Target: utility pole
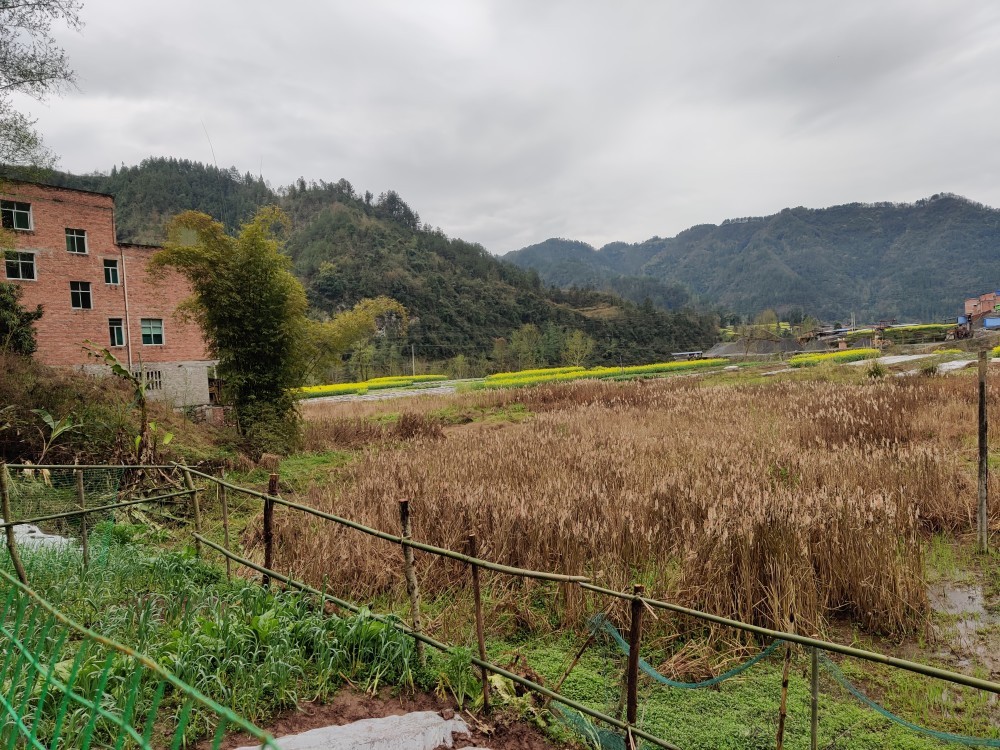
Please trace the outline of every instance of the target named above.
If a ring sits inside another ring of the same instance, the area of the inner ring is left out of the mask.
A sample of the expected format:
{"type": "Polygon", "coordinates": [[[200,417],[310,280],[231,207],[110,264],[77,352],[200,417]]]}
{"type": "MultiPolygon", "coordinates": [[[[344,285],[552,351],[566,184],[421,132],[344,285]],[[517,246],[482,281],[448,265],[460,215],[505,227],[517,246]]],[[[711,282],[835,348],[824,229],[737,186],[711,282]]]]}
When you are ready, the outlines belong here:
{"type": "Polygon", "coordinates": [[[987,417],[987,376],[989,352],[985,349],[979,353],[978,372],[979,389],[978,408],[978,500],[977,527],[977,546],[980,552],[988,552],[989,535],[987,506],[988,500],[988,440],[987,417]]]}
{"type": "Polygon", "coordinates": [[[415,364],[415,355],[414,344],[411,343],[411,374],[416,377],[415,364]]]}

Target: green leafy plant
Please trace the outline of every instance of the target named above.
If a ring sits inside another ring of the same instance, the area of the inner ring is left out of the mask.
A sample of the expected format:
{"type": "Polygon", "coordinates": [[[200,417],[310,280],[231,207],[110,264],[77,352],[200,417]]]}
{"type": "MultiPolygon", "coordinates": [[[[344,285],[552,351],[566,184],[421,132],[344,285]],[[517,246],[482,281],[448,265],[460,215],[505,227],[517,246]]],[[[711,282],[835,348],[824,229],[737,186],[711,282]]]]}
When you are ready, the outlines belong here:
{"type": "Polygon", "coordinates": [[[438,675],[435,691],[439,696],[444,697],[450,694],[458,704],[459,708],[463,707],[467,698],[478,696],[482,686],[473,674],[471,667],[471,650],[463,647],[455,647],[451,653],[446,655],[441,670],[438,675]]]}
{"type": "MultiPolygon", "coordinates": [[[[129,385],[134,396],[129,408],[139,408],[140,416],[140,424],[138,433],[132,440],[132,448],[136,462],[141,464],[154,462],[155,440],[151,445],[149,436],[150,426],[148,415],[148,406],[146,394],[147,387],[142,371],[134,372],[123,365],[108,348],[98,348],[96,344],[88,340],[83,343],[88,355],[105,363],[114,375],[129,385]]],[[[162,445],[168,444],[173,438],[172,434],[162,445]]]]}
{"type": "Polygon", "coordinates": [[[48,428],[48,437],[40,426],[38,429],[42,437],[42,449],[36,463],[42,463],[46,455],[53,444],[59,437],[65,433],[83,426],[83,423],[74,423],[72,413],[57,420],[45,409],[40,408],[30,410],[39,417],[48,428]]]}
{"type": "Polygon", "coordinates": [[[888,368],[877,360],[872,360],[868,365],[866,369],[866,376],[870,379],[876,380],[884,378],[888,373],[888,368]]]}

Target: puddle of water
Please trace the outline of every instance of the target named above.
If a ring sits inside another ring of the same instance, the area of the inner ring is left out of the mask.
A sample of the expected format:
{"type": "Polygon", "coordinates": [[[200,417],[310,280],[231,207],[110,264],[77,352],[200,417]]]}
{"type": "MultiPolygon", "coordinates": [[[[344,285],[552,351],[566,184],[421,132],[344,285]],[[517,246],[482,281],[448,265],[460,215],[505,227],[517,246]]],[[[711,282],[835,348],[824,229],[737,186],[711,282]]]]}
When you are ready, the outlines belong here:
{"type": "Polygon", "coordinates": [[[929,586],[928,595],[932,607],[935,611],[951,615],[987,615],[982,587],[976,585],[942,582],[929,586]]]}
{"type": "Polygon", "coordinates": [[[980,665],[986,667],[993,676],[1000,671],[1000,634],[994,631],[980,632],[1000,622],[1000,615],[987,610],[982,587],[977,585],[942,582],[931,586],[927,592],[934,611],[955,617],[955,622],[943,628],[952,651],[957,660],[955,666],[964,669],[980,665]]]}

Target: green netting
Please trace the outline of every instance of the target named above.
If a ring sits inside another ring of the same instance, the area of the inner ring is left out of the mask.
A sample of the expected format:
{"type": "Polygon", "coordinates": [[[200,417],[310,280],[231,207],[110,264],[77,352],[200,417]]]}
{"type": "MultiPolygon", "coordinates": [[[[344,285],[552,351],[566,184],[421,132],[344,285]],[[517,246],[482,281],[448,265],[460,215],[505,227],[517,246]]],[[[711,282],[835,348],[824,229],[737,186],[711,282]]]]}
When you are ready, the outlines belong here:
{"type": "Polygon", "coordinates": [[[561,721],[572,729],[585,741],[588,746],[599,748],[603,750],[626,750],[626,745],[624,735],[612,730],[598,727],[589,719],[581,713],[569,709],[552,707],[552,711],[561,721]]]}
{"type": "Polygon", "coordinates": [[[837,665],[824,655],[820,654],[819,659],[824,668],[829,672],[838,683],[859,701],[882,716],[899,725],[921,734],[946,742],[961,744],[967,746],[1000,748],[1000,739],[989,739],[938,731],[911,722],[893,713],[867,696],[844,675],[837,665]]]}
{"type": "Polygon", "coordinates": [[[212,737],[206,747],[219,748],[227,731],[242,731],[268,749],[277,747],[266,733],[188,685],[151,660],[72,621],[4,571],[0,570],[0,642],[4,651],[0,667],[0,748],[109,748],[177,749],[191,745],[196,739],[212,737]]]}
{"type": "MultiPolygon", "coordinates": [[[[639,659],[639,668],[651,678],[662,684],[681,689],[696,689],[714,686],[740,674],[771,654],[785,641],[776,640],[753,657],[720,675],[703,681],[691,683],[672,680],[664,676],[642,658],[639,659]]],[[[591,619],[589,625],[593,631],[602,630],[608,634],[626,657],[629,653],[629,645],[614,626],[602,614],[591,619]]]]}

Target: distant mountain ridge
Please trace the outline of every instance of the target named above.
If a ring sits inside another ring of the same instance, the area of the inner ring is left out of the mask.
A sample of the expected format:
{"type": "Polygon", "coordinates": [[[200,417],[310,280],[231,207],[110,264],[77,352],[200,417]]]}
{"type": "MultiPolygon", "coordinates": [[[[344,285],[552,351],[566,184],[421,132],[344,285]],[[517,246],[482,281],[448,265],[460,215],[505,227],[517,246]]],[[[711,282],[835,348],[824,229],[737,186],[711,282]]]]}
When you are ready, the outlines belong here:
{"type": "Polygon", "coordinates": [[[317,315],[349,308],[363,298],[386,295],[402,303],[413,320],[405,339],[385,344],[386,354],[399,360],[412,344],[419,358],[442,361],[460,355],[480,359],[490,355],[498,338],[511,342],[513,333],[528,323],[538,328],[542,364],[557,363],[563,338],[571,331],[583,331],[594,339],[593,362],[635,364],[669,358],[671,351],[707,348],[717,339],[717,321],[710,315],[686,310],[673,312],[626,301],[615,295],[594,291],[567,292],[542,284],[537,274],[506,262],[478,245],[449,237],[425,224],[395,191],[359,194],[348,181],[308,183],[303,180],[276,190],[251,174],[176,158],[150,158],[135,166],[119,166],[106,173],[83,175],[55,173],[45,181],[58,185],[109,193],[115,196],[115,214],[119,240],[162,244],[169,219],[184,209],[207,212],[233,231],[262,205],[278,204],[292,220],[285,247],[317,315]]]}
{"type": "Polygon", "coordinates": [[[946,192],[912,203],[855,203],[820,209],[787,208],[771,216],[742,218],[692,227],[671,238],[655,237],[637,244],[614,242],[597,249],[578,241],[553,239],[506,254],[503,259],[537,271],[544,282],[561,286],[615,290],[627,298],[636,299],[622,288],[625,284],[640,288],[636,279],[688,290],[694,297],[746,315],[771,307],[781,311],[796,308],[826,320],[845,319],[853,313],[860,319],[926,319],[949,317],[960,313],[963,299],[1000,285],[1000,210],[946,192]]]}

